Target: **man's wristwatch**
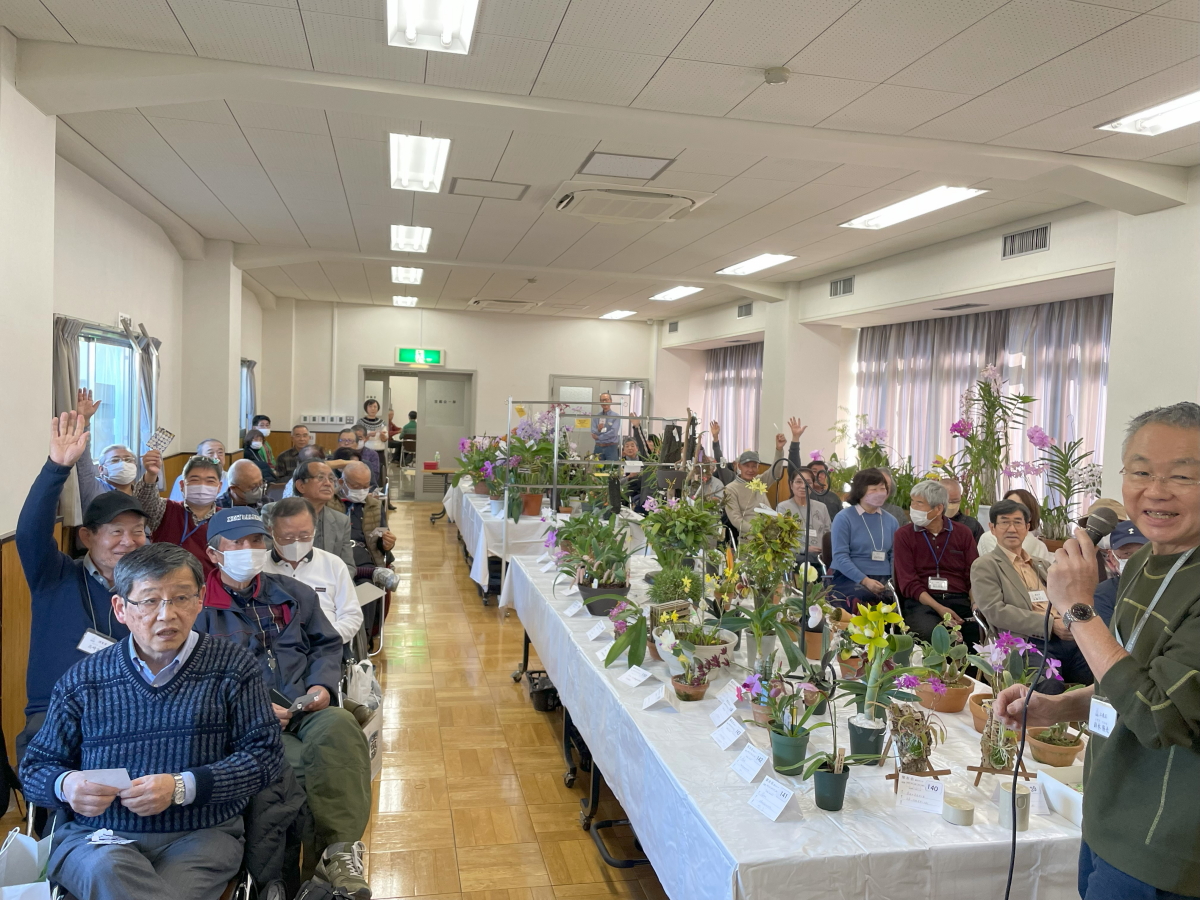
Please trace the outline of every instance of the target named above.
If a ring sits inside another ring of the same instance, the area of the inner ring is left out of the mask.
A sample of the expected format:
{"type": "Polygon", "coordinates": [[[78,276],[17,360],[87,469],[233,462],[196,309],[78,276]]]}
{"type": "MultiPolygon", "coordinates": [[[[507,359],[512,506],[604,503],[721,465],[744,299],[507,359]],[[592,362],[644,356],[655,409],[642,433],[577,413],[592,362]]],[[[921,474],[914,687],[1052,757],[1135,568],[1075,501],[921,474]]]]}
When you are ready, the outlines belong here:
{"type": "Polygon", "coordinates": [[[172,805],[182,806],[184,803],[186,795],[185,783],[182,774],[176,773],[171,776],[174,781],[174,789],[172,799],[172,805]]]}
{"type": "Polygon", "coordinates": [[[1063,614],[1062,620],[1068,627],[1077,622],[1085,622],[1090,620],[1097,615],[1093,606],[1083,603],[1076,603],[1067,612],[1063,614]]]}

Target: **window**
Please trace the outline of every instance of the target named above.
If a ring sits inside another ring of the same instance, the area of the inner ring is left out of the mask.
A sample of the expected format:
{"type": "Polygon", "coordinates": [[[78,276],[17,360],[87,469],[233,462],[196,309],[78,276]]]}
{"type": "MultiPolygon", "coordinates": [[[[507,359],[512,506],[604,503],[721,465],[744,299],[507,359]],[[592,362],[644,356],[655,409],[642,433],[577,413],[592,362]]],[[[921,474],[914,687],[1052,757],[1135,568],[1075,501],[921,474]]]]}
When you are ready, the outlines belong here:
{"type": "Polygon", "coordinates": [[[138,417],[137,375],[133,348],[126,337],[115,332],[88,327],[79,336],[79,387],[92,390],[93,398],[102,402],[90,425],[92,453],[97,456],[103,448],[113,444],[122,444],[136,451],[140,447],[138,417]]]}
{"type": "Polygon", "coordinates": [[[255,361],[242,358],[241,363],[240,390],[240,426],[243,434],[252,427],[252,420],[257,412],[256,385],[254,372],[256,365],[255,361]]]}
{"type": "Polygon", "coordinates": [[[703,422],[719,421],[721,428],[722,453],[728,459],[735,459],[742,451],[757,448],[762,374],[763,342],[756,342],[706,350],[706,362],[703,422]]]}

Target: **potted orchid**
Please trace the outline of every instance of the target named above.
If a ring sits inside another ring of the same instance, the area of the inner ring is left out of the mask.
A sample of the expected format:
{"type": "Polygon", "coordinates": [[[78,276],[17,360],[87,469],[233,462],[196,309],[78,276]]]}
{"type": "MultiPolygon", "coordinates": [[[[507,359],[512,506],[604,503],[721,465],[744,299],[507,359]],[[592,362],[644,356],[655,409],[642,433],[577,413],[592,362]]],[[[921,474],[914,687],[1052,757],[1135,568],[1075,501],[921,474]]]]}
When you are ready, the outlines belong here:
{"type": "MultiPolygon", "coordinates": [[[[535,416],[523,417],[509,436],[507,444],[507,459],[509,484],[528,490],[513,491],[509,500],[509,515],[517,522],[522,513],[526,515],[537,515],[541,510],[543,486],[549,482],[555,463],[555,406],[535,416]]],[[[563,448],[568,447],[568,429],[560,424],[560,443],[563,448]]]]}
{"type": "Polygon", "coordinates": [[[600,513],[593,512],[574,515],[558,524],[555,530],[555,544],[562,554],[559,558],[559,571],[577,584],[590,613],[594,615],[604,615],[622,598],[628,594],[630,588],[628,574],[630,554],[625,520],[613,515],[606,521],[600,513]]]}
{"type": "MultiPolygon", "coordinates": [[[[992,694],[972,694],[970,700],[971,710],[976,730],[982,734],[981,747],[984,762],[998,769],[1006,769],[1014,762],[1017,750],[1016,734],[1005,727],[995,715],[992,702],[1003,690],[1016,684],[1029,685],[1038,672],[1040,660],[1035,645],[1022,637],[1008,632],[1001,632],[993,642],[975,646],[978,656],[972,658],[991,686],[992,694]]],[[[1060,662],[1052,657],[1046,657],[1045,677],[1061,681],[1060,662]]]]}
{"type": "Polygon", "coordinates": [[[1087,495],[1098,495],[1100,488],[1101,466],[1086,461],[1094,455],[1092,451],[1082,451],[1083,440],[1079,439],[1065,444],[1058,444],[1038,426],[1031,426],[1026,433],[1031,444],[1042,452],[1041,462],[1026,466],[1035,470],[1030,474],[1044,474],[1046,495],[1041,505],[1041,536],[1054,550],[1071,537],[1075,521],[1080,517],[1081,500],[1087,495]],[[1049,542],[1059,542],[1055,547],[1049,542]]]}
{"type": "Polygon", "coordinates": [[[454,486],[458,486],[464,477],[472,478],[474,492],[478,494],[488,494],[487,485],[484,484],[483,469],[485,463],[494,463],[499,456],[500,450],[499,439],[485,436],[478,436],[470,438],[464,438],[459,441],[458,471],[452,476],[451,481],[454,486]]]}
{"type": "Polygon", "coordinates": [[[664,570],[672,568],[683,568],[688,557],[695,557],[716,542],[720,535],[721,522],[718,505],[713,500],[672,498],[661,504],[651,496],[644,503],[646,514],[640,523],[647,540],[664,570]]]}
{"type": "Polygon", "coordinates": [[[607,614],[614,627],[614,642],[610,647],[604,663],[605,667],[612,665],[627,649],[629,666],[641,665],[645,658],[648,626],[644,609],[623,599],[619,599],[607,614]]]}
{"type": "Polygon", "coordinates": [[[845,749],[838,746],[837,705],[839,683],[830,662],[826,659],[820,680],[826,683],[832,742],[832,749],[815,752],[805,760],[801,778],[805,780],[812,776],[814,780],[814,799],[818,808],[828,811],[837,811],[842,808],[850,772],[848,767],[855,765],[871,765],[878,762],[879,753],[846,755],[845,749]]]}
{"type": "Polygon", "coordinates": [[[669,660],[676,645],[699,660],[721,655],[731,659],[737,640],[737,635],[723,628],[716,622],[700,622],[693,609],[693,615],[682,615],[676,610],[659,615],[653,638],[660,657],[667,660],[673,674],[678,674],[675,666],[671,666],[669,660]]]}
{"type": "Polygon", "coordinates": [[[794,684],[785,680],[771,682],[766,698],[768,722],[764,725],[756,719],[752,723],[769,729],[774,769],[782,774],[799,775],[804,767],[809,739],[812,732],[819,728],[830,727],[830,723],[825,721],[811,722],[817,707],[805,705],[803,698],[805,690],[816,690],[813,685],[805,683],[794,684]]]}
{"type": "Polygon", "coordinates": [[[962,637],[962,626],[955,623],[948,612],[933,630],[929,643],[921,642],[921,665],[929,671],[927,675],[919,679],[913,676],[901,686],[915,691],[922,707],[939,712],[962,712],[976,684],[965,672],[969,665],[979,666],[980,659],[970,653],[962,637]]]}
{"type": "Polygon", "coordinates": [[[695,652],[696,648],[689,649],[682,641],[672,641],[666,647],[678,662],[682,669],[681,673],[672,676],[672,684],[678,698],[683,701],[697,701],[703,699],[706,693],[712,673],[730,666],[732,661],[728,647],[721,647],[717,653],[707,656],[700,656],[695,652]]]}

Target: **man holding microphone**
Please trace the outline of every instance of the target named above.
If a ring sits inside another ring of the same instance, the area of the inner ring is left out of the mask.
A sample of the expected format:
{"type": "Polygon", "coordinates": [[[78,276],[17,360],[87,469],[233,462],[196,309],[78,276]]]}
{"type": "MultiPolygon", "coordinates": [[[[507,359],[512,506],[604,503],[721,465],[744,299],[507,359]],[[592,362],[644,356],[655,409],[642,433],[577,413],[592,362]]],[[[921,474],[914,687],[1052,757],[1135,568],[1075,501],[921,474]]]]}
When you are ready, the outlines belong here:
{"type": "MultiPolygon", "coordinates": [[[[1082,530],[1059,551],[1049,572],[1047,592],[1095,675],[1096,685],[1054,696],[1035,693],[1029,703],[1026,724],[1029,728],[1065,721],[1088,721],[1092,735],[1087,747],[1079,891],[1083,900],[1167,900],[1200,895],[1200,677],[1200,405],[1186,402],[1145,412],[1130,422],[1122,452],[1123,501],[1131,519],[1150,543],[1131,558],[1121,578],[1110,630],[1095,613],[1092,595],[1097,582],[1096,549],[1082,530]]],[[[997,712],[1007,724],[1019,727],[1026,710],[1027,688],[1020,685],[1004,690],[996,701],[997,712]]]]}

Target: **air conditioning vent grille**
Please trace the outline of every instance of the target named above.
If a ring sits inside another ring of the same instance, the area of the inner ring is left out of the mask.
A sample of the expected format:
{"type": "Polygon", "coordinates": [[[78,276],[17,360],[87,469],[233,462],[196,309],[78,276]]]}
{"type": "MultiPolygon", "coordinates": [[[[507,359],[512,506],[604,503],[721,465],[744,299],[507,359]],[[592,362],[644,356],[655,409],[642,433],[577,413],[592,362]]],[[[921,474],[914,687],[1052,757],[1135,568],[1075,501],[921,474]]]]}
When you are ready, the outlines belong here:
{"type": "Polygon", "coordinates": [[[544,208],[548,210],[579,216],[598,223],[621,224],[652,222],[670,222],[681,218],[714,196],[710,193],[680,189],[623,187],[599,182],[569,181],[561,184],[544,208]]]}
{"type": "Polygon", "coordinates": [[[751,317],[753,314],[753,302],[749,303],[741,304],[737,307],[737,318],[739,319],[751,317]]]}
{"type": "Polygon", "coordinates": [[[668,322],[668,333],[677,333],[679,330],[679,321],[668,322]]]}
{"type": "Polygon", "coordinates": [[[958,311],[986,307],[988,304],[968,302],[939,308],[935,308],[935,311],[958,311]]]}
{"type": "Polygon", "coordinates": [[[854,290],[854,276],[842,279],[831,281],[829,295],[832,298],[853,294],[854,290]]]}
{"type": "Polygon", "coordinates": [[[1007,259],[1032,253],[1048,250],[1049,223],[1030,229],[1005,235],[1002,244],[1002,259],[1007,259]]]}
{"type": "Polygon", "coordinates": [[[494,299],[474,298],[466,304],[468,309],[482,310],[502,312],[522,312],[533,308],[536,304],[531,301],[527,301],[507,299],[494,299]]]}

